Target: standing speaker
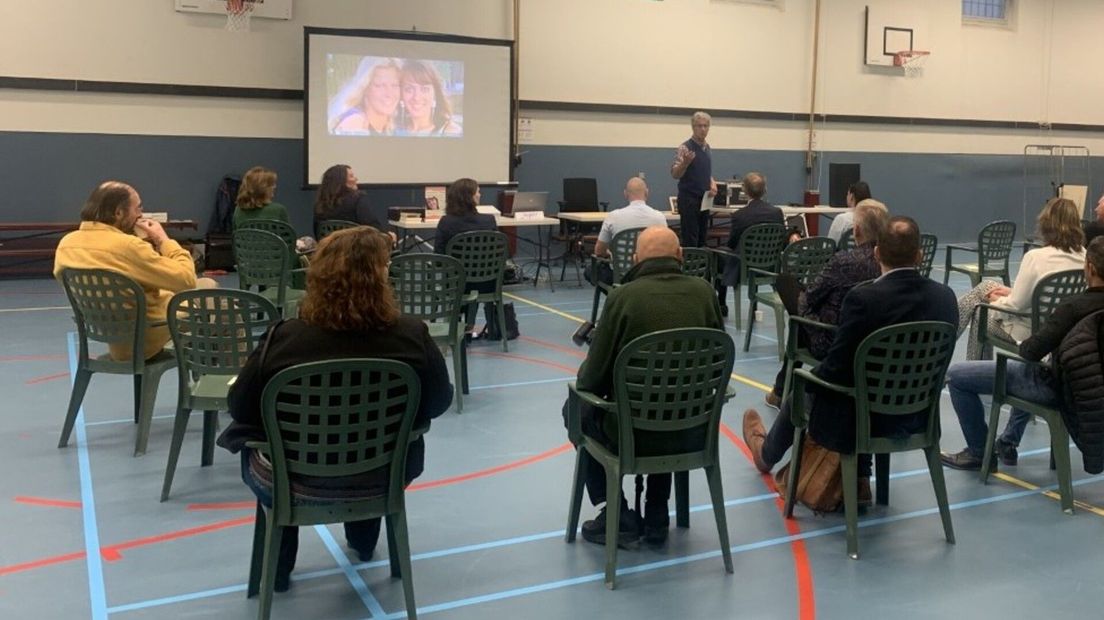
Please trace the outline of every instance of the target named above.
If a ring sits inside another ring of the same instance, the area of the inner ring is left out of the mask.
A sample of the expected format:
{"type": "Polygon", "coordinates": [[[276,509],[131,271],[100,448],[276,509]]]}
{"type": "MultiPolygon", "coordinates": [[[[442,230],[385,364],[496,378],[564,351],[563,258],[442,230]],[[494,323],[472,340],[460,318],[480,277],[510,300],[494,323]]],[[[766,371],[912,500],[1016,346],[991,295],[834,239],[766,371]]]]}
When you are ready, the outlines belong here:
{"type": "Polygon", "coordinates": [[[848,189],[853,183],[857,182],[861,179],[860,172],[860,164],[831,163],[829,166],[829,205],[833,207],[847,207],[846,198],[848,189]]]}

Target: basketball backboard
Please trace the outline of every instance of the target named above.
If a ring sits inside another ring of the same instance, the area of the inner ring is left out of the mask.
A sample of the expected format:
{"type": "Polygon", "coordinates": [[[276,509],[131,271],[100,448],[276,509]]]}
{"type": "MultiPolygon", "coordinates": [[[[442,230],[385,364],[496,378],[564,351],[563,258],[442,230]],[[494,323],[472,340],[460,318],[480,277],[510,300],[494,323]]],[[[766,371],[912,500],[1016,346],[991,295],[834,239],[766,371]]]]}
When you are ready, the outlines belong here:
{"type": "MultiPolygon", "coordinates": [[[[254,0],[253,13],[254,17],[288,20],[292,18],[292,0],[254,0]]],[[[215,14],[225,16],[227,12],[227,0],[175,0],[175,10],[179,12],[204,13],[215,14]]]]}
{"type": "Polygon", "coordinates": [[[917,50],[930,50],[927,25],[928,17],[922,9],[911,8],[902,2],[885,2],[878,4],[874,4],[866,6],[865,43],[865,65],[893,67],[896,53],[917,50]]]}

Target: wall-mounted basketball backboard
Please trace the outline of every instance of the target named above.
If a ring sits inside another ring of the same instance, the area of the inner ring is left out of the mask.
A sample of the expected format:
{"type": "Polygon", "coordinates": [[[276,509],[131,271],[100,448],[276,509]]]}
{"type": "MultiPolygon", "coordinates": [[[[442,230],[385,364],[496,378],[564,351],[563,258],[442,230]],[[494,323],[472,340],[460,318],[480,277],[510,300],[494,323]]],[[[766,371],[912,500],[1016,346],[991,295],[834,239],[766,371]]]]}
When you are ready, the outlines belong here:
{"type": "Polygon", "coordinates": [[[895,1],[866,6],[865,49],[865,65],[894,67],[895,55],[900,52],[909,52],[918,50],[931,51],[927,27],[928,19],[923,9],[911,8],[912,3],[895,1]]]}
{"type": "MultiPolygon", "coordinates": [[[[252,16],[275,19],[290,20],[292,16],[292,0],[254,0],[252,16]]],[[[226,16],[227,11],[227,0],[175,0],[175,10],[179,12],[204,13],[215,14],[226,16]]]]}

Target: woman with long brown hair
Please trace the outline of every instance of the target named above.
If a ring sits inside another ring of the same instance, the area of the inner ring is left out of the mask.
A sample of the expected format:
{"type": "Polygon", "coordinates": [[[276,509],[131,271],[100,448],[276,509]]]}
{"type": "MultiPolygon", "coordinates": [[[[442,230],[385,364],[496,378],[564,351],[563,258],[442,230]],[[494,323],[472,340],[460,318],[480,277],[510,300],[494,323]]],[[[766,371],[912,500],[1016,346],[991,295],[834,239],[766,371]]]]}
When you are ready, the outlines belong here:
{"type": "MultiPolygon", "coordinates": [[[[453,393],[444,359],[422,321],[402,316],[387,277],[391,244],[389,236],[366,226],[337,231],[323,239],[314,255],[308,275],[306,295],[300,306],[300,318],[277,323],[245,364],[229,395],[229,408],[234,421],[219,439],[219,445],[235,453],[242,451],[242,477],[261,502],[271,502],[272,468],[261,454],[245,447],[246,441],[265,441],[260,398],[266,383],[281,370],[307,362],[345,358],[384,358],[403,362],[411,366],[421,382],[421,397],[413,427],[423,427],[450,407],[453,393]]],[[[338,496],[351,490],[382,493],[386,489],[389,473],[386,468],[344,478],[324,479],[299,476],[292,481],[312,497],[338,496]]],[[[345,523],[346,540],[362,562],[372,557],[380,531],[380,519],[345,523]]],[[[285,528],[276,573],[276,591],[287,590],[297,550],[297,529],[285,528]]],[[[423,472],[425,444],[421,436],[409,445],[406,471],[408,482],[423,472]]]]}
{"type": "Polygon", "coordinates": [[[385,230],[379,219],[373,214],[366,195],[358,188],[358,179],[349,165],[337,164],[327,169],[323,174],[314,203],[314,228],[316,237],[320,236],[318,232],[319,224],[325,220],[346,220],[370,226],[381,232],[385,230]]]}

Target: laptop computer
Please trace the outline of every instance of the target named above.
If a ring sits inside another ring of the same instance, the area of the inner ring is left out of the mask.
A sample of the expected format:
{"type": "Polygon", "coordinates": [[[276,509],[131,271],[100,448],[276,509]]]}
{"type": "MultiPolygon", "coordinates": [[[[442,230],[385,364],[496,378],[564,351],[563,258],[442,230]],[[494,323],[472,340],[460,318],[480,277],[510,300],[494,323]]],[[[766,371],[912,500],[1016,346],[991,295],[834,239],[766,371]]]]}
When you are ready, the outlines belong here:
{"type": "Polygon", "coordinates": [[[543,213],[547,202],[548,192],[528,192],[518,191],[514,196],[511,215],[524,212],[539,212],[543,213]]]}

